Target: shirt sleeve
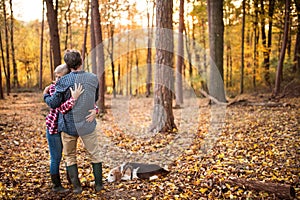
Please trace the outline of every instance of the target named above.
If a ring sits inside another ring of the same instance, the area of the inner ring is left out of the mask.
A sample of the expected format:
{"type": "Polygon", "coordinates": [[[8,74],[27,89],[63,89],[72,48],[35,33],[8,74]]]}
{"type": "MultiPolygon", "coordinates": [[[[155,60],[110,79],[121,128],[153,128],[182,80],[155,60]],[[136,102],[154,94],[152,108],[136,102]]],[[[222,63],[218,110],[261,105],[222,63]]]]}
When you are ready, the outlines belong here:
{"type": "Polygon", "coordinates": [[[44,100],[49,107],[53,109],[60,107],[60,106],[66,99],[64,101],[64,92],[69,88],[65,82],[67,81],[63,80],[64,77],[63,77],[56,83],[55,87],[55,91],[52,95],[48,94],[45,94],[44,96],[44,100]]]}
{"type": "Polygon", "coordinates": [[[75,103],[75,99],[72,97],[65,102],[58,108],[56,109],[59,111],[63,114],[65,114],[72,109],[75,103]]]}

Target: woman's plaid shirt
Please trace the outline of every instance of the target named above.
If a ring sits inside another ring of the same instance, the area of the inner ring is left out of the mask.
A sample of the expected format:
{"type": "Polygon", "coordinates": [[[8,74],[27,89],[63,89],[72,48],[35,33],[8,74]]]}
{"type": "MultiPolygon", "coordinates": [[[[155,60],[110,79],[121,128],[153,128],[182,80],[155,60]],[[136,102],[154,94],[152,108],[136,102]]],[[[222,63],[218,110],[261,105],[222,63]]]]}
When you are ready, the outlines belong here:
{"type": "MultiPolygon", "coordinates": [[[[64,114],[71,110],[75,103],[75,99],[72,97],[71,97],[59,107],[54,109],[50,108],[50,111],[46,118],[46,126],[48,129],[50,134],[57,134],[58,132],[58,114],[60,111],[63,115],[64,114]]],[[[49,94],[52,95],[54,94],[55,90],[55,84],[51,84],[49,90],[49,94]]]]}

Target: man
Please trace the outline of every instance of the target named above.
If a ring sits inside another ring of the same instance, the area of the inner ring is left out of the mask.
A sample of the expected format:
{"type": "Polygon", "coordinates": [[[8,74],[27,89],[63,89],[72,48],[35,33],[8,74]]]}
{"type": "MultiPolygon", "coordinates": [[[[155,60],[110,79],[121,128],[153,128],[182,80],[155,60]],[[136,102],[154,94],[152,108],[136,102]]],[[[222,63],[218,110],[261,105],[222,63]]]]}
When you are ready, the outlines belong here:
{"type": "Polygon", "coordinates": [[[75,84],[81,84],[84,90],[83,94],[78,99],[75,105],[71,111],[63,115],[64,114],[59,113],[58,122],[58,131],[62,131],[63,152],[66,159],[67,171],[73,186],[73,192],[78,194],[82,192],[82,188],[78,176],[78,170],[76,156],[76,150],[78,137],[81,137],[85,147],[89,153],[90,153],[95,181],[95,188],[97,192],[103,188],[102,179],[102,167],[99,143],[98,142],[98,138],[95,130],[96,126],[96,121],[95,119],[91,122],[86,121],[86,116],[94,109],[94,105],[98,98],[99,83],[96,75],[91,73],[85,72],[82,69],[82,59],[80,53],[75,50],[67,50],[64,56],[64,60],[71,71],[70,73],[60,79],[56,84],[56,92],[51,96],[47,94],[44,95],[44,100],[52,109],[60,106],[62,102],[65,102],[71,95],[69,87],[74,88],[75,84]]]}

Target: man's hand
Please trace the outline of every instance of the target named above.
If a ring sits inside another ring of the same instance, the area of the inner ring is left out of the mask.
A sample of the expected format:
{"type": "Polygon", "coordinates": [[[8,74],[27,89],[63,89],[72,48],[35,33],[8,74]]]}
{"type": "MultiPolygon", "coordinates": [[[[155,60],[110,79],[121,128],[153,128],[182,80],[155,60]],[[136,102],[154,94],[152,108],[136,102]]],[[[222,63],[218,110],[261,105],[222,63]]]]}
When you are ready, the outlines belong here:
{"type": "Polygon", "coordinates": [[[97,110],[93,109],[88,111],[91,113],[85,117],[87,122],[92,122],[96,117],[96,111],[97,110]]]}
{"type": "Polygon", "coordinates": [[[79,97],[84,91],[84,89],[83,89],[81,84],[79,82],[78,87],[76,83],[75,82],[75,89],[74,90],[70,87],[71,94],[74,99],[77,100],[79,97]]]}

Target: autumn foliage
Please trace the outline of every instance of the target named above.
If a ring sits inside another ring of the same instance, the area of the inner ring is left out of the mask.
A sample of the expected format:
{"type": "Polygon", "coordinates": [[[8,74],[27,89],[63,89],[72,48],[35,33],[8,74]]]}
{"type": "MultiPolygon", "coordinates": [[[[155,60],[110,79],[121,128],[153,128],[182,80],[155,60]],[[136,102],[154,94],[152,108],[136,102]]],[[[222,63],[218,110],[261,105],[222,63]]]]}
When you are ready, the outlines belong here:
{"type": "MultiPolygon", "coordinates": [[[[206,99],[199,99],[199,122],[196,126],[193,143],[169,164],[170,173],[166,177],[149,181],[135,180],[126,182],[108,183],[104,181],[105,189],[98,193],[94,192],[92,169],[83,147],[79,145],[78,154],[80,179],[83,186],[83,193],[79,195],[69,193],[62,195],[51,192],[51,184],[49,172],[49,154],[45,134],[45,116],[48,112],[48,108],[43,101],[41,93],[14,93],[0,102],[0,199],[7,199],[202,199],[238,199],[276,199],[275,194],[263,190],[259,191],[231,183],[227,180],[234,178],[252,181],[262,181],[266,183],[283,184],[292,186],[296,192],[296,199],[300,198],[299,165],[299,146],[300,142],[299,131],[300,102],[298,98],[284,98],[269,102],[266,96],[247,95],[247,104],[233,104],[227,107],[226,112],[225,124],[211,150],[204,152],[203,148],[208,132],[211,107],[206,99]]],[[[107,106],[107,112],[98,122],[99,138],[107,137],[116,146],[127,151],[135,152],[140,151],[148,152],[155,151],[171,142],[180,132],[162,135],[161,133],[155,135],[151,141],[137,140],[121,131],[119,127],[115,126],[111,107],[107,106]]],[[[147,116],[153,100],[139,97],[129,99],[131,119],[141,125],[147,121],[143,116],[147,116]]],[[[114,152],[108,152],[103,156],[104,178],[112,167],[109,163],[113,156],[117,157],[114,152]]],[[[65,175],[65,167],[62,163],[61,172],[64,186],[70,188],[65,175]]]]}

